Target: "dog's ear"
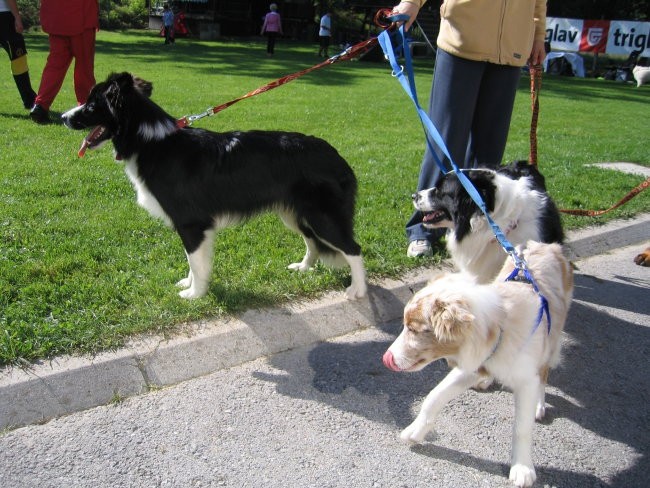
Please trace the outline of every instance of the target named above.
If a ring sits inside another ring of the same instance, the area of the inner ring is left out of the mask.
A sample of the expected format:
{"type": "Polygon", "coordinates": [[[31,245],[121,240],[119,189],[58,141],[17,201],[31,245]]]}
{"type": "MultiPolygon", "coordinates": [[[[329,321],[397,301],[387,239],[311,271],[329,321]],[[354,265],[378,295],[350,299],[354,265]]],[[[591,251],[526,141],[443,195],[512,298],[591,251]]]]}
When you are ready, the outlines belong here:
{"type": "Polygon", "coordinates": [[[151,97],[153,89],[152,83],[136,76],[133,76],[133,80],[134,86],[138,91],[147,97],[151,97]]]}
{"type": "Polygon", "coordinates": [[[108,82],[105,90],[104,95],[109,107],[116,108],[120,106],[122,100],[120,87],[117,81],[113,80],[113,81],[108,82]]]}
{"type": "Polygon", "coordinates": [[[133,78],[131,74],[127,72],[121,73],[112,73],[107,79],[105,83],[106,87],[104,91],[104,94],[109,106],[116,108],[121,105],[123,94],[128,93],[129,89],[132,89],[134,84],[133,78]]]}
{"type": "Polygon", "coordinates": [[[447,301],[437,298],[435,298],[430,311],[430,325],[435,336],[442,342],[449,343],[456,342],[464,336],[467,328],[472,326],[476,316],[469,312],[465,303],[458,301],[447,301]]]}

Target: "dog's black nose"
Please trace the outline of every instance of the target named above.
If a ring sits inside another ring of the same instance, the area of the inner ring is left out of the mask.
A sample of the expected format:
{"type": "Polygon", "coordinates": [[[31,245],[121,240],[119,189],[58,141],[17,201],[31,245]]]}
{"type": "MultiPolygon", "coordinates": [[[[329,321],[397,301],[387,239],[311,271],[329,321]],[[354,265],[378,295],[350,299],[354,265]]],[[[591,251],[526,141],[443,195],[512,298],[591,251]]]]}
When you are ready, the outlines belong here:
{"type": "Polygon", "coordinates": [[[413,201],[417,201],[418,197],[418,193],[413,193],[411,196],[411,197],[413,201]]]}

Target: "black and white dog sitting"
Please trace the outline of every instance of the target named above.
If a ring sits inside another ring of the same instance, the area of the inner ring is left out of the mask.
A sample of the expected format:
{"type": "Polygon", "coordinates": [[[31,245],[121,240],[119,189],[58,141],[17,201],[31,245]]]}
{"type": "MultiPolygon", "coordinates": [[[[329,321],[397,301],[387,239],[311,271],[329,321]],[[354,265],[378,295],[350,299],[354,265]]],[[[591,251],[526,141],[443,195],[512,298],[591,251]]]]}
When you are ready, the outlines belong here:
{"type": "MultiPolygon", "coordinates": [[[[514,246],[523,245],[530,240],[545,243],[562,243],[564,237],[559,212],[547,192],[543,175],[533,166],[524,161],[519,161],[495,170],[479,169],[464,171],[484,201],[491,217],[514,246]]],[[[470,197],[455,173],[448,173],[442,177],[434,188],[423,190],[413,195],[414,207],[423,213],[423,225],[432,228],[448,228],[446,245],[453,262],[460,270],[469,272],[477,277],[479,283],[490,283],[503,265],[507,256],[483,213],[470,197]]]]}
{"type": "Polygon", "coordinates": [[[190,270],[188,277],[177,284],[184,289],[179,294],[185,298],[199,298],[207,292],[212,264],[213,243],[216,231],[264,211],[275,211],[286,226],[302,235],[307,247],[303,261],[289,265],[290,269],[307,271],[320,257],[334,265],[348,264],[351,269],[351,284],[344,294],[351,300],[366,294],[365,272],[360,249],[352,234],[357,183],[352,169],[333,147],[323,140],[298,133],[261,131],[216,133],[199,129],[177,127],[175,119],[150,100],[151,84],[128,73],[111,75],[93,88],[86,103],[63,114],[63,122],[71,129],[93,129],[83,142],[80,154],[87,148],[98,148],[104,141],[112,140],[118,161],[124,159],[126,172],[137,192],[138,203],[152,215],[161,218],[178,232],[185,248],[190,270]]]}

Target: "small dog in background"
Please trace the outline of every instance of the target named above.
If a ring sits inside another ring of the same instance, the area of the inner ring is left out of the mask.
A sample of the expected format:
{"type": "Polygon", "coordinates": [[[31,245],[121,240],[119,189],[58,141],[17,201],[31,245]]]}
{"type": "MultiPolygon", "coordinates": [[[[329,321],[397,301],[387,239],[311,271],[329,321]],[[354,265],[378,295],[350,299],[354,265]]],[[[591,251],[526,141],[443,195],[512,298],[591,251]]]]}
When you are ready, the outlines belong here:
{"type": "MultiPolygon", "coordinates": [[[[559,211],[547,192],[543,175],[533,166],[524,161],[518,161],[495,170],[487,169],[468,170],[463,172],[478,191],[491,217],[513,245],[523,245],[529,240],[550,243],[562,243],[564,236],[559,211]]],[[[455,173],[448,173],[442,177],[434,188],[423,190],[413,195],[414,207],[423,213],[423,226],[430,228],[448,228],[446,246],[455,266],[476,276],[479,283],[490,283],[501,268],[507,256],[484,215],[463,186],[455,173]]]]}
{"type": "Polygon", "coordinates": [[[324,140],[304,134],[274,131],[259,131],[218,133],[200,129],[177,127],[176,120],[150,99],[152,84],[127,73],[111,75],[93,88],[86,103],[63,114],[62,119],[66,126],[74,130],[91,129],[79,152],[99,147],[112,139],[117,160],[124,160],[126,171],[137,193],[138,203],[153,216],[160,218],[177,231],[184,246],[190,269],[187,277],[178,282],[182,298],[199,298],[207,292],[211,272],[213,245],[216,231],[266,211],[275,211],[286,226],[302,235],[307,249],[302,261],[289,265],[290,269],[301,271],[309,270],[319,257],[334,265],[349,265],[351,269],[351,284],[345,291],[346,298],[354,299],[364,296],[367,288],[360,246],[353,239],[353,226],[357,181],[352,169],[333,147],[324,140]]]}
{"type": "Polygon", "coordinates": [[[633,68],[632,72],[635,79],[637,83],[637,88],[645,84],[650,84],[650,66],[638,66],[638,65],[633,68]]]}
{"type": "Polygon", "coordinates": [[[421,443],[428,432],[434,429],[436,416],[446,404],[489,374],[514,392],[515,411],[510,478],[518,487],[530,487],[536,478],[532,457],[532,439],[534,420],[545,416],[545,387],[550,369],[558,364],[560,359],[561,338],[573,293],[573,271],[559,244],[545,244],[530,241],[523,253],[529,270],[549,306],[550,318],[537,323],[542,300],[530,284],[520,281],[506,281],[515,267],[508,261],[498,276],[491,284],[479,284],[474,276],[467,273],[442,273],[414,295],[404,309],[404,329],[382,357],[385,366],[394,371],[418,371],[437,359],[445,358],[453,369],[427,396],[415,421],[401,432],[401,439],[410,443],[421,443]]]}

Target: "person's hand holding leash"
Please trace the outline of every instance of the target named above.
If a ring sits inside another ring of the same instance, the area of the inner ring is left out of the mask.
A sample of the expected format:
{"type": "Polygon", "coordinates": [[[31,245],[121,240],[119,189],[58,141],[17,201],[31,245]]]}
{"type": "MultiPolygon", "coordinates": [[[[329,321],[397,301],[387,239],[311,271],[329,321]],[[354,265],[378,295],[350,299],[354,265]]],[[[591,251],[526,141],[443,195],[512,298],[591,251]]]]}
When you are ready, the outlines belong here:
{"type": "Polygon", "coordinates": [[[530,65],[535,66],[540,65],[543,63],[546,56],[546,52],[543,41],[535,40],[532,47],[530,57],[528,61],[530,65]]]}
{"type": "MultiPolygon", "coordinates": [[[[400,14],[407,15],[410,19],[405,23],[405,30],[409,30],[411,26],[415,21],[421,7],[425,2],[427,0],[402,0],[399,4],[394,7],[391,13],[392,15],[396,15],[400,14]]],[[[397,22],[398,26],[402,22],[397,22]]]]}

